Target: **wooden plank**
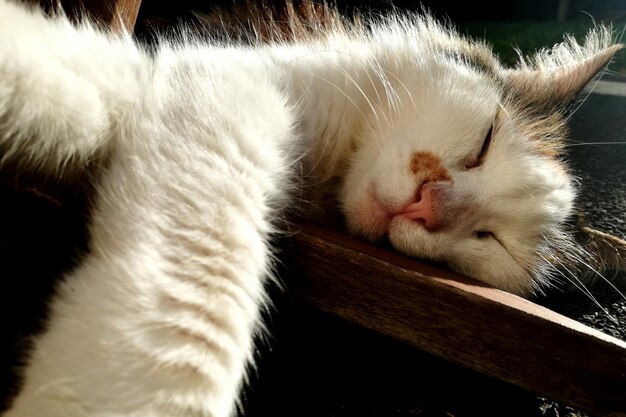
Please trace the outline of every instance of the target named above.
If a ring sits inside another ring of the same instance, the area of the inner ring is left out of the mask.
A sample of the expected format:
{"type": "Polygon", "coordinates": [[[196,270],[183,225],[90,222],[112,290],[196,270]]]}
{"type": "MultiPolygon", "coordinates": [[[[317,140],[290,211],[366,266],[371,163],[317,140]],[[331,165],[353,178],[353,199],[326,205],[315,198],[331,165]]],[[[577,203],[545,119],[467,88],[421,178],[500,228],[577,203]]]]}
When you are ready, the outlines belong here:
{"type": "Polygon", "coordinates": [[[297,224],[285,250],[290,284],[295,286],[297,296],[321,309],[459,364],[512,383],[534,392],[601,416],[626,416],[626,343],[597,331],[522,298],[489,287],[475,280],[436,268],[357,240],[340,233],[304,224],[297,224]]]}
{"type": "Polygon", "coordinates": [[[118,32],[124,30],[132,33],[134,29],[141,2],[141,0],[65,0],[61,2],[66,10],[71,8],[73,15],[81,10],[85,10],[92,18],[108,27],[113,31],[118,32]]]}
{"type": "MultiPolygon", "coordinates": [[[[90,19],[115,32],[125,30],[131,33],[133,32],[141,3],[141,0],[61,0],[60,2],[63,8],[68,15],[73,17],[87,15],[90,19]]],[[[40,4],[46,10],[54,10],[57,6],[57,0],[40,0],[42,1],[30,0],[40,4]]]]}

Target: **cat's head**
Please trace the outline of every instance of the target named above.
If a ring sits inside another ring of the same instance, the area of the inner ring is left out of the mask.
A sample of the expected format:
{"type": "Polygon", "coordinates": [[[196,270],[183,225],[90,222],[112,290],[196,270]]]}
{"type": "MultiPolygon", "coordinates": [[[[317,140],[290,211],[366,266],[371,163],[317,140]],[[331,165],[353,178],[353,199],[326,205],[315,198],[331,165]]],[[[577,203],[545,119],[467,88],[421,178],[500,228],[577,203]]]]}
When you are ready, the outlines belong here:
{"type": "Polygon", "coordinates": [[[409,255],[445,263],[454,269],[510,292],[528,294],[546,283],[556,268],[565,267],[582,254],[566,224],[573,218],[576,192],[572,177],[560,154],[566,135],[565,123],[566,111],[579,92],[607,63],[621,46],[611,45],[609,30],[600,28],[591,32],[583,46],[570,39],[550,50],[541,51],[529,61],[522,60],[516,69],[505,69],[485,46],[453,37],[431,42],[431,57],[417,56],[411,66],[399,67],[385,81],[394,94],[371,109],[339,196],[349,229],[353,232],[374,241],[388,238],[395,248],[409,255]]]}

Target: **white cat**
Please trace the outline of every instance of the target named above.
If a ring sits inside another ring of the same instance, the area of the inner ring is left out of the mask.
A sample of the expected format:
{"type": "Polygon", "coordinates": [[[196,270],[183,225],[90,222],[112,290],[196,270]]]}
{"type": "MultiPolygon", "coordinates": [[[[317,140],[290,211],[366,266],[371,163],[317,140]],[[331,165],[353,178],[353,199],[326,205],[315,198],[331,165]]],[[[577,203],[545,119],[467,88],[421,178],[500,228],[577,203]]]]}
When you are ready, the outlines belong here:
{"type": "MultiPolygon", "coordinates": [[[[621,46],[612,45],[608,29],[594,29],[582,47],[571,39],[511,69],[504,69],[485,45],[467,41],[425,16],[392,16],[352,26],[328,14],[331,24],[297,42],[273,42],[243,47],[219,41],[162,45],[152,56],[135,45],[129,36],[106,35],[85,24],[75,28],[65,17],[45,18],[39,11],[0,0],[0,154],[4,163],[62,180],[87,170],[95,188],[89,231],[89,254],[66,278],[52,304],[48,330],[37,340],[24,374],[24,387],[5,417],[96,417],[229,416],[233,411],[258,325],[259,307],[265,300],[263,284],[270,275],[268,237],[282,208],[300,203],[288,197],[297,171],[305,172],[306,205],[314,218],[323,216],[328,204],[340,207],[350,231],[372,240],[387,238],[402,253],[444,262],[464,273],[511,292],[526,294],[546,284],[555,268],[581,254],[565,224],[572,215],[575,192],[570,175],[558,156],[564,139],[564,109],[621,46]]],[[[604,250],[610,238],[593,242],[604,250]]]]}

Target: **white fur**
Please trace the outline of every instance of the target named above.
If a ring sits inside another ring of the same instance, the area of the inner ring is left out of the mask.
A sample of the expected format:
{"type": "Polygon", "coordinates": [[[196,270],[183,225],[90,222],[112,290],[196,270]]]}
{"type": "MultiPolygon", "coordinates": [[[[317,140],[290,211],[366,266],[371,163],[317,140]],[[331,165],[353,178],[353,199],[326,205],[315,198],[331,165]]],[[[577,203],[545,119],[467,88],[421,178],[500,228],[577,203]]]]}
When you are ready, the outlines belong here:
{"type": "Polygon", "coordinates": [[[320,207],[328,194],[341,207],[351,231],[374,240],[387,236],[395,247],[408,254],[447,262],[459,270],[512,292],[527,292],[546,268],[538,256],[544,238],[559,235],[561,222],[570,214],[574,194],[570,178],[555,159],[540,155],[523,124],[523,113],[506,99],[502,86],[464,61],[446,58],[446,50],[467,44],[427,18],[397,19],[353,35],[338,31],[324,39],[296,44],[243,48],[199,44],[162,46],[152,58],[134,46],[128,37],[110,38],[85,25],[76,29],[65,18],[46,19],[39,13],[0,0],[0,146],[4,160],[60,176],[100,161],[90,231],[90,253],[62,284],[52,304],[49,330],[37,340],[25,373],[25,385],[6,417],[96,417],[229,416],[233,411],[257,323],[270,252],[267,242],[277,202],[287,194],[290,168],[301,145],[308,151],[303,163],[311,202],[320,207]],[[451,226],[432,234],[416,223],[396,217],[387,225],[372,221],[372,197],[392,213],[412,198],[423,177],[408,170],[412,153],[419,151],[437,155],[452,178],[447,187],[451,226]],[[500,125],[485,164],[474,170],[463,169],[463,161],[475,154],[500,107],[500,125]],[[486,228],[496,231],[501,242],[477,240],[472,232],[486,228]]]}
{"type": "Polygon", "coordinates": [[[63,19],[47,24],[37,12],[27,12],[9,3],[0,2],[0,85],[3,120],[9,120],[11,130],[3,130],[2,142],[47,171],[56,172],[55,164],[85,163],[103,146],[111,156],[100,179],[90,226],[90,254],[65,280],[51,306],[50,329],[38,340],[25,373],[25,385],[7,416],[98,416],[224,416],[231,415],[250,349],[267,269],[271,204],[283,193],[287,180],[287,144],[293,142],[291,109],[261,64],[231,70],[240,53],[208,48],[164,49],[153,61],[124,40],[109,40],[87,28],[76,31],[63,19]]]}

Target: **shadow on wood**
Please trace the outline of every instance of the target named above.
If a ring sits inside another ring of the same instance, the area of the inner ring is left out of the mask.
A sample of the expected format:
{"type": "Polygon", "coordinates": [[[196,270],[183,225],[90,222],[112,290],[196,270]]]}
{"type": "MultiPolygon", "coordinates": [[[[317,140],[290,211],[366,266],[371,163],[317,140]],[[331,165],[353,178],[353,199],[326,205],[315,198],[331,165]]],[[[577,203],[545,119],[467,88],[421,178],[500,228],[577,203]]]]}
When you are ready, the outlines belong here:
{"type": "Polygon", "coordinates": [[[290,278],[299,298],[321,309],[459,364],[512,383],[529,390],[602,416],[626,416],[626,343],[526,300],[459,275],[426,265],[403,256],[365,243],[336,232],[305,224],[296,224],[285,248],[290,278]]]}

